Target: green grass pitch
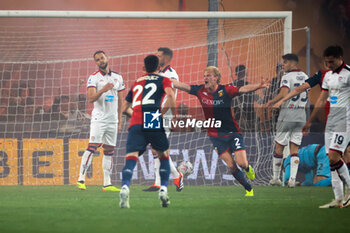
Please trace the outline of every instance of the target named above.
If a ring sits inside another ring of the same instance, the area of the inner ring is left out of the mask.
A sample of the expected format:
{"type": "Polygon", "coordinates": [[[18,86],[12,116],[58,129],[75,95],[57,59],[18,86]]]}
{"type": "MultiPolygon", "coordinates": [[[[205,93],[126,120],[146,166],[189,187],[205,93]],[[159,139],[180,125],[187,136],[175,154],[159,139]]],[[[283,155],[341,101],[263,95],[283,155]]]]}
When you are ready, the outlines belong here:
{"type": "Polygon", "coordinates": [[[309,187],[299,187],[292,189],[281,187],[254,187],[255,197],[245,198],[243,187],[235,186],[188,186],[180,193],[176,192],[174,186],[169,187],[169,194],[171,202],[169,208],[162,208],[158,199],[158,193],[141,191],[147,186],[131,185],[130,209],[119,209],[119,192],[102,192],[100,186],[90,186],[84,191],[77,190],[74,186],[0,186],[0,229],[1,233],[20,232],[73,232],[96,233],[100,232],[163,233],[175,232],[180,233],[231,232],[267,232],[271,233],[282,232],[304,232],[308,233],[317,232],[349,232],[350,208],[344,209],[318,209],[319,205],[330,201],[333,196],[331,188],[309,187]]]}

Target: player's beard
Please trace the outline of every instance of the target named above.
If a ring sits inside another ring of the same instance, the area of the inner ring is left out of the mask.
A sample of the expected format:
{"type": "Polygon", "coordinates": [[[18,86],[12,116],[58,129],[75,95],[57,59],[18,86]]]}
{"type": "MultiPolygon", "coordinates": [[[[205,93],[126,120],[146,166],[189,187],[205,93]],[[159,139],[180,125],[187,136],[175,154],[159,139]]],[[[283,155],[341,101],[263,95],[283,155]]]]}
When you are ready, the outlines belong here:
{"type": "Polygon", "coordinates": [[[100,65],[99,68],[103,70],[107,70],[106,69],[108,65],[108,62],[104,63],[104,65],[100,65]]]}
{"type": "Polygon", "coordinates": [[[165,63],[164,61],[159,61],[159,65],[160,67],[164,67],[165,63]]]}

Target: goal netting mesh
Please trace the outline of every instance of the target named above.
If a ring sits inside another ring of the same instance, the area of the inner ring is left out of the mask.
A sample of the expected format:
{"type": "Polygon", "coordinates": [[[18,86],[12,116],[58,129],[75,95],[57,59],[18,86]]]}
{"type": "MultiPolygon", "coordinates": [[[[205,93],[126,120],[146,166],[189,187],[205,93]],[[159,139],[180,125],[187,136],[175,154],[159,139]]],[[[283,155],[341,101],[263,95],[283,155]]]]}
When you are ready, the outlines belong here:
{"type": "MultiPolygon", "coordinates": [[[[86,100],[88,76],[98,70],[91,55],[98,50],[104,50],[109,59],[111,69],[122,75],[128,91],[134,80],[143,74],[143,59],[147,54],[155,53],[158,47],[169,47],[175,52],[171,65],[178,73],[180,81],[191,84],[203,84],[203,69],[207,66],[208,50],[208,19],[76,19],[54,18],[0,18],[0,91],[1,95],[0,112],[0,185],[52,185],[75,184],[77,180],[81,157],[87,147],[92,106],[86,100]]],[[[218,24],[218,57],[217,64],[223,75],[221,83],[230,83],[236,80],[235,67],[243,64],[246,68],[246,76],[243,83],[257,83],[264,77],[276,83],[276,66],[284,52],[283,35],[284,19],[219,19],[218,24]]],[[[253,166],[257,174],[254,184],[267,184],[272,172],[271,165],[273,146],[273,116],[261,111],[260,106],[275,94],[277,85],[273,85],[269,89],[235,98],[232,103],[235,114],[243,133],[249,161],[253,166]]],[[[190,132],[172,132],[170,139],[170,151],[173,161],[177,164],[183,160],[190,161],[194,168],[194,173],[185,179],[185,185],[226,185],[234,183],[225,165],[218,156],[208,138],[205,131],[197,129],[190,132]]],[[[125,116],[123,129],[118,136],[112,179],[112,184],[119,185],[121,181],[121,171],[124,164],[128,120],[125,116]]],[[[148,149],[140,159],[133,177],[133,183],[152,184],[154,179],[153,156],[148,149]]],[[[102,185],[103,180],[102,161],[102,150],[99,149],[87,174],[86,184],[102,185]]],[[[182,113],[195,117],[202,113],[197,99],[179,90],[176,103],[189,108],[182,108],[182,113]]]]}

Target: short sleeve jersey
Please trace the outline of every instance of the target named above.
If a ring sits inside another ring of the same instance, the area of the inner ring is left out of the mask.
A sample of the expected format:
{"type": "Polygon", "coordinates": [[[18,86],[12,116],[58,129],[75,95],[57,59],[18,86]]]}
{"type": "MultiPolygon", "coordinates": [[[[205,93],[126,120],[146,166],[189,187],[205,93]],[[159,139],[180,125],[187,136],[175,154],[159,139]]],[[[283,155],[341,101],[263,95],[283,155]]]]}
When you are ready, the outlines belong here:
{"type": "Polygon", "coordinates": [[[94,103],[94,107],[92,112],[91,121],[95,121],[107,123],[118,123],[118,92],[124,90],[125,86],[121,75],[115,72],[111,71],[107,74],[106,74],[99,70],[90,76],[87,83],[87,88],[96,88],[96,92],[102,89],[104,85],[111,82],[114,86],[112,89],[102,94],[94,103]]]}
{"type": "Polygon", "coordinates": [[[350,118],[349,114],[350,98],[350,67],[343,63],[341,67],[340,67],[335,71],[330,71],[325,74],[322,85],[322,90],[328,91],[329,93],[330,108],[330,112],[328,116],[327,124],[335,125],[338,124],[346,124],[350,118]]]}
{"type": "Polygon", "coordinates": [[[156,112],[158,109],[161,113],[161,104],[166,94],[165,93],[164,89],[168,87],[173,88],[173,84],[170,79],[157,74],[151,73],[147,73],[142,77],[136,80],[128,94],[125,99],[127,102],[132,103],[133,114],[130,121],[130,127],[137,124],[142,125],[143,123],[143,112],[148,111],[156,112]]]}
{"type": "MultiPolygon", "coordinates": [[[[286,101],[282,106],[278,120],[281,121],[289,121],[294,122],[292,121],[302,122],[306,121],[306,116],[305,107],[307,103],[308,98],[307,96],[307,92],[303,92],[298,95],[286,101]]],[[[282,76],[280,88],[288,88],[290,91],[303,84],[304,84],[308,77],[305,73],[299,70],[295,70],[289,72],[282,76]]]]}
{"type": "Polygon", "coordinates": [[[240,133],[239,127],[233,116],[231,108],[231,102],[233,97],[239,95],[239,87],[231,85],[219,85],[216,91],[212,93],[205,89],[203,85],[191,85],[190,94],[197,96],[199,101],[202,106],[206,120],[213,119],[221,121],[221,127],[222,128],[218,129],[214,127],[207,130],[209,136],[216,137],[220,137],[229,136],[236,132],[240,133]]]}
{"type": "MultiPolygon", "coordinates": [[[[177,73],[174,68],[173,68],[169,65],[164,68],[164,69],[159,72],[159,75],[166,77],[170,79],[176,80],[179,81],[179,78],[177,73]]],[[[171,115],[171,113],[170,109],[169,109],[166,114],[169,116],[171,115]]],[[[177,96],[177,89],[175,89],[175,99],[177,96]]],[[[166,100],[166,95],[163,101],[163,105],[164,104],[166,100]]]]}

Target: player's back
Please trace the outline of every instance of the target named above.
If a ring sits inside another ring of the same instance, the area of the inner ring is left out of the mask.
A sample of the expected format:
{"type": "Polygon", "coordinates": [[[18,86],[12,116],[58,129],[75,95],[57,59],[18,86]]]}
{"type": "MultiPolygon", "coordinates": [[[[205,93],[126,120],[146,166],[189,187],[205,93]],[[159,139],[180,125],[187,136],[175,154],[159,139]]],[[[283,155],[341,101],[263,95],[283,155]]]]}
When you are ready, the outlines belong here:
{"type": "Polygon", "coordinates": [[[172,82],[167,78],[157,74],[152,73],[148,73],[136,80],[128,94],[126,100],[132,103],[133,114],[131,119],[130,126],[137,124],[143,124],[143,112],[161,112],[161,104],[166,92],[163,90],[167,87],[172,87],[172,82]]]}
{"type": "MultiPolygon", "coordinates": [[[[279,120],[295,122],[306,122],[306,115],[305,108],[308,99],[307,92],[305,91],[294,97],[286,101],[283,105],[280,112],[279,120]]],[[[308,77],[305,73],[299,70],[295,70],[287,73],[282,77],[281,84],[281,88],[289,88],[289,92],[301,85],[304,84],[308,77]]]]}

